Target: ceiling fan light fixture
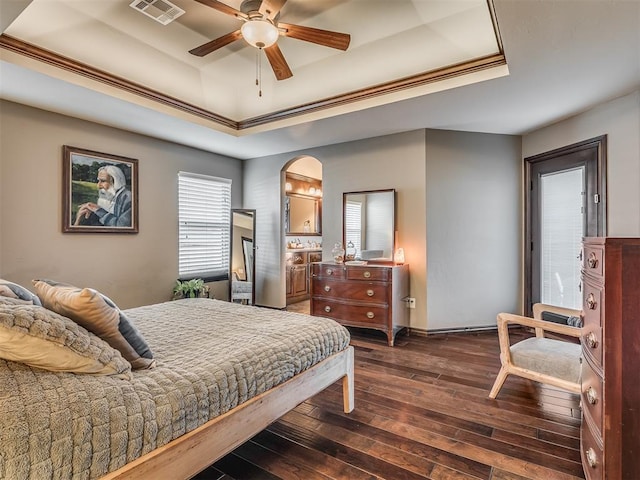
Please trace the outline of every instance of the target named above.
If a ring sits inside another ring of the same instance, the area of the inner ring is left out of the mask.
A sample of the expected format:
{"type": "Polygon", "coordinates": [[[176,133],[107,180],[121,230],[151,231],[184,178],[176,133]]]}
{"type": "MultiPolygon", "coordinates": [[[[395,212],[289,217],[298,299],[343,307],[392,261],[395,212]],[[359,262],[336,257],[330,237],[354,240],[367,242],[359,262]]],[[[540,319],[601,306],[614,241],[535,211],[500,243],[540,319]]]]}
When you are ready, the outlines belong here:
{"type": "Polygon", "coordinates": [[[269,47],[277,42],[279,35],[279,31],[275,25],[266,20],[259,19],[257,20],[251,20],[247,21],[242,25],[241,30],[242,35],[246,42],[252,46],[260,49],[269,47]]]}

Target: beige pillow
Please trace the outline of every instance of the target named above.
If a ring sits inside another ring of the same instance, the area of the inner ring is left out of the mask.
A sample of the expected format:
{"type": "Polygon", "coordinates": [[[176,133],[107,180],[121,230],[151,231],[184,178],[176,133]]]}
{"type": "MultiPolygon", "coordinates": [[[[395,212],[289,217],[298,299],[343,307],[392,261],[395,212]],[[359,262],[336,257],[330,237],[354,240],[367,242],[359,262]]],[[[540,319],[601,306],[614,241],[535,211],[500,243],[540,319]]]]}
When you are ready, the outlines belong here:
{"type": "Polygon", "coordinates": [[[40,306],[29,304],[14,304],[0,300],[0,358],[55,372],[68,372],[101,375],[116,375],[130,379],[131,366],[115,349],[71,320],[40,306]]]}
{"type": "Polygon", "coordinates": [[[133,369],[143,369],[155,367],[155,362],[151,352],[139,333],[128,320],[111,301],[107,302],[104,296],[94,289],[88,288],[79,288],[72,285],[57,282],[50,280],[34,280],[33,284],[40,299],[45,307],[71,319],[88,330],[92,332],[121,352],[124,358],[129,361],[133,369]],[[132,338],[132,332],[136,333],[138,342],[129,341],[127,337],[132,338]],[[139,344],[143,344],[143,348],[139,348],[139,344]]]}

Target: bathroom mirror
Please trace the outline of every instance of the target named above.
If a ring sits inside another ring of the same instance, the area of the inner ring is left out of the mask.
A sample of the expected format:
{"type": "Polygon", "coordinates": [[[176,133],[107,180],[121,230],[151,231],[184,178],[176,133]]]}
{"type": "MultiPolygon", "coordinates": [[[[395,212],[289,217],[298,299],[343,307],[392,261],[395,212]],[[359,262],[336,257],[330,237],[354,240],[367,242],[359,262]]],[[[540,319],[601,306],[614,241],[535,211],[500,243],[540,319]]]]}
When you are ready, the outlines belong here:
{"type": "Polygon", "coordinates": [[[348,256],[352,248],[356,260],[365,260],[373,262],[393,262],[395,231],[395,197],[396,193],[394,189],[354,192],[347,192],[343,194],[343,243],[348,256]]]}
{"type": "Polygon", "coordinates": [[[285,231],[287,235],[321,235],[322,193],[322,184],[321,180],[297,174],[287,172],[285,190],[286,194],[285,205],[285,231]]]}
{"type": "Polygon", "coordinates": [[[251,209],[231,209],[231,244],[229,274],[229,297],[232,302],[251,304],[255,304],[255,255],[256,247],[254,242],[256,221],[255,216],[256,210],[251,209]]]}

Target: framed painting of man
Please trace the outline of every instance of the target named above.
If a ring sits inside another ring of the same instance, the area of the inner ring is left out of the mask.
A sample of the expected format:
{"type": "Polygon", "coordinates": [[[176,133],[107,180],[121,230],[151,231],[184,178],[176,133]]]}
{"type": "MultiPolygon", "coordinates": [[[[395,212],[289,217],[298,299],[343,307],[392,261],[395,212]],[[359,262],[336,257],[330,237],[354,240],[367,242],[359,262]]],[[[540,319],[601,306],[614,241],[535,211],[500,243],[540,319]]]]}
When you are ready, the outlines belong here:
{"type": "Polygon", "coordinates": [[[138,233],[138,160],[117,155],[102,153],[66,145],[63,148],[63,233],[138,233]]]}

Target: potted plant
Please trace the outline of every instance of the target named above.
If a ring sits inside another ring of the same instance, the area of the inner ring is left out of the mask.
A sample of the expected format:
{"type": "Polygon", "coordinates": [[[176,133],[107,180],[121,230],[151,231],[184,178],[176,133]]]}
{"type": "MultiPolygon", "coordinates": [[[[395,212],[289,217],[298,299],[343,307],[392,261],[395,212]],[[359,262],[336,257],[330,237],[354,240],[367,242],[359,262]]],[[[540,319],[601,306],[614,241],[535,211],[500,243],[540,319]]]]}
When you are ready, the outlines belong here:
{"type": "Polygon", "coordinates": [[[200,278],[196,278],[188,280],[183,281],[177,280],[176,285],[173,290],[174,298],[193,298],[200,297],[204,290],[204,281],[200,278]]]}

